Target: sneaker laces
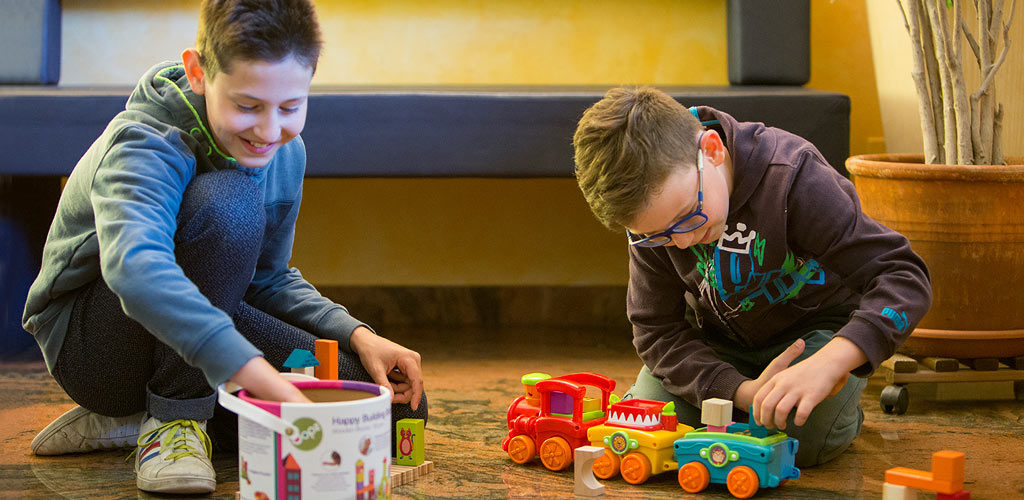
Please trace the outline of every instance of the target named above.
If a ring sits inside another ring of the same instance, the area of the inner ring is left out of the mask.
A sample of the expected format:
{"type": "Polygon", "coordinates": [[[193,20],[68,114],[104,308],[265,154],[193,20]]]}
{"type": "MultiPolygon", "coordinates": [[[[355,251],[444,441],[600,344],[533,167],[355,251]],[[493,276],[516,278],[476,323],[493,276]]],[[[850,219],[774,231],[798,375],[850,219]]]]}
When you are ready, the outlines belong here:
{"type": "Polygon", "coordinates": [[[186,456],[202,457],[199,450],[193,447],[188,438],[188,433],[193,432],[205,449],[206,457],[212,456],[212,445],[207,433],[200,427],[198,422],[194,420],[180,419],[166,422],[162,425],[139,436],[135,450],[127,457],[126,461],[131,459],[154,439],[166,431],[170,431],[172,437],[161,442],[161,454],[170,447],[171,451],[165,459],[173,461],[186,456]]]}

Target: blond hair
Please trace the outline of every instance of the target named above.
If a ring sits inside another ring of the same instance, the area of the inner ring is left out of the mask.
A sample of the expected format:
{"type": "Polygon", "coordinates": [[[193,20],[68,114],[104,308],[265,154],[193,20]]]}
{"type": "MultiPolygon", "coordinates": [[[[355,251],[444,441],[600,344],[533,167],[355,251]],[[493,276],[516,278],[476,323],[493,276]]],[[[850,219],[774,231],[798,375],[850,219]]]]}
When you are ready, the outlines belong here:
{"type": "Polygon", "coordinates": [[[660,90],[646,87],[619,87],[609,90],[602,99],[585,111],[578,124],[573,140],[575,151],[575,173],[580,188],[593,213],[602,224],[613,231],[628,226],[645,207],[673,170],[683,167],[694,167],[698,147],[696,138],[702,128],[699,120],[673,98],[660,90]]]}

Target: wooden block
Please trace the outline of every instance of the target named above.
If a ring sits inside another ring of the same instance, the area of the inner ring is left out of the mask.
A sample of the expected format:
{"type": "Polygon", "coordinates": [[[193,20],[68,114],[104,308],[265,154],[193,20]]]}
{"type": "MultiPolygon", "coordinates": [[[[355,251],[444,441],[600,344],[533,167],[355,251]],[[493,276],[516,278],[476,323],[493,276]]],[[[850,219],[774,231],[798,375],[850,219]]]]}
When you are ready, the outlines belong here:
{"type": "Polygon", "coordinates": [[[999,360],[995,358],[974,358],[970,359],[965,359],[961,361],[975,371],[996,371],[999,367],[999,360]]]}
{"type": "Polygon", "coordinates": [[[338,380],[338,344],[336,340],[320,339],[315,340],[315,356],[320,365],[315,367],[315,375],[318,379],[325,380],[338,380]]]}
{"type": "Polygon", "coordinates": [[[913,373],[917,371],[918,367],[917,361],[910,357],[902,354],[897,353],[883,362],[881,365],[896,373],[913,373]]]}
{"type": "Polygon", "coordinates": [[[732,401],[716,398],[711,398],[702,401],[701,422],[709,426],[728,426],[732,421],[732,401]]]}
{"type": "Polygon", "coordinates": [[[315,378],[315,368],[317,367],[311,366],[307,367],[295,368],[291,368],[291,373],[297,373],[307,375],[315,378]]]}
{"type": "Polygon", "coordinates": [[[396,462],[401,465],[418,466],[424,462],[424,419],[415,419],[407,418],[398,420],[395,424],[396,430],[396,462]]]}
{"type": "Polygon", "coordinates": [[[907,486],[887,483],[883,483],[883,500],[917,500],[917,491],[914,489],[907,486]]]}
{"type": "Polygon", "coordinates": [[[924,471],[902,467],[888,469],[885,473],[885,482],[939,493],[953,494],[963,489],[965,457],[964,453],[948,450],[943,450],[932,454],[932,471],[924,471]]]}
{"type": "Polygon", "coordinates": [[[603,456],[605,452],[603,447],[589,446],[584,446],[574,449],[574,494],[582,496],[597,496],[605,494],[605,486],[598,481],[593,473],[593,464],[595,460],[603,456]]]}
{"type": "Polygon", "coordinates": [[[950,483],[953,487],[943,490],[933,490],[938,492],[950,494],[962,490],[964,480],[965,458],[965,453],[951,450],[942,450],[932,454],[932,471],[933,475],[936,480],[950,483]]]}
{"type": "Polygon", "coordinates": [[[1024,370],[1014,370],[1005,368],[994,371],[981,371],[966,369],[959,370],[955,372],[936,372],[929,369],[922,368],[914,373],[896,373],[888,370],[884,373],[887,384],[905,384],[923,382],[969,382],[1016,380],[1024,380],[1024,370]]]}
{"type": "Polygon", "coordinates": [[[990,381],[988,382],[969,382],[935,383],[935,391],[932,399],[939,401],[1000,400],[1014,400],[1014,381],[990,381]]]}
{"type": "Polygon", "coordinates": [[[397,487],[411,482],[420,477],[424,476],[433,470],[433,462],[429,461],[425,461],[421,464],[417,466],[409,466],[399,465],[393,457],[391,468],[391,481],[392,487],[397,487]]]}
{"type": "Polygon", "coordinates": [[[951,372],[959,369],[959,361],[951,358],[931,357],[926,357],[921,360],[921,364],[937,372],[951,372]]]}
{"type": "Polygon", "coordinates": [[[951,494],[939,493],[937,495],[936,500],[970,500],[970,495],[969,491],[963,490],[951,494]]]}
{"type": "Polygon", "coordinates": [[[1024,370],[1024,356],[1016,356],[1018,357],[1006,358],[1001,358],[1000,361],[1008,366],[1009,368],[1017,370],[1024,370]]]}

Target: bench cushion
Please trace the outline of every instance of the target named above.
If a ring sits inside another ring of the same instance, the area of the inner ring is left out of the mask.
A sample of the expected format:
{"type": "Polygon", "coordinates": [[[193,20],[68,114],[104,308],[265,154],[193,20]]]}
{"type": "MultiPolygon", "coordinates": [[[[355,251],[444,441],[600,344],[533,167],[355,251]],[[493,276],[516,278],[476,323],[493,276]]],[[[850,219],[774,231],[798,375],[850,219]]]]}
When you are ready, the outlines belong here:
{"type": "MultiPolygon", "coordinates": [[[[572,135],[584,110],[602,97],[607,88],[523,87],[519,88],[347,89],[313,88],[304,136],[308,154],[307,176],[318,177],[573,177],[572,135]]],[[[0,147],[6,153],[0,163],[0,175],[66,175],[125,102],[129,89],[80,89],[0,86],[0,147]]],[[[815,144],[831,164],[845,175],[844,162],[848,155],[850,100],[846,95],[798,87],[760,86],[710,86],[706,87],[660,87],[685,105],[709,105],[727,112],[742,121],[759,121],[794,132],[815,144]]]]}

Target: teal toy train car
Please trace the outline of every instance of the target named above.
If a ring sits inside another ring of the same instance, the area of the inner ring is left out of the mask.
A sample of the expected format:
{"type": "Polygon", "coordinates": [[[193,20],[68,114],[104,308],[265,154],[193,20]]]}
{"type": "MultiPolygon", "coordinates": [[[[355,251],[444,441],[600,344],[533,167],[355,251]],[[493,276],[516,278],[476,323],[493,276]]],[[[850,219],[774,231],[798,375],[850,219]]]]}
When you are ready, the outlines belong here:
{"type": "Polygon", "coordinates": [[[750,424],[734,423],[725,428],[725,432],[708,432],[708,426],[692,431],[674,442],[674,458],[680,465],[678,476],[680,485],[685,492],[694,493],[702,491],[711,483],[725,484],[732,495],[737,498],[750,498],[761,488],[779,486],[789,479],[798,479],[801,470],[794,466],[798,442],[783,433],[758,426],[751,417],[750,424]]]}

